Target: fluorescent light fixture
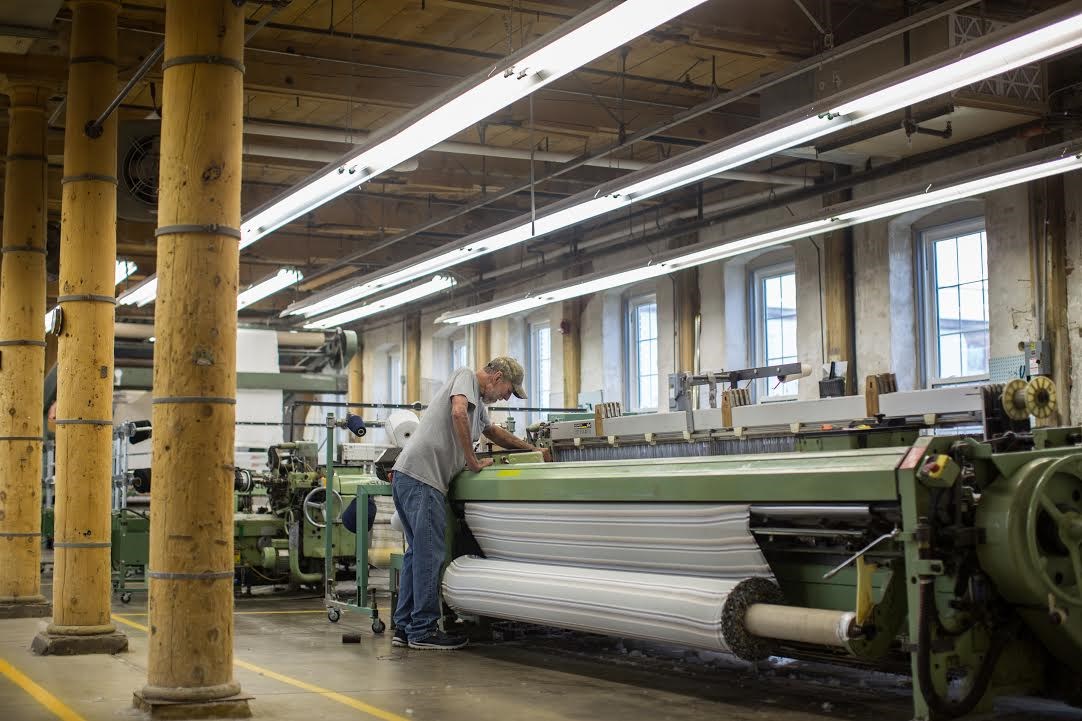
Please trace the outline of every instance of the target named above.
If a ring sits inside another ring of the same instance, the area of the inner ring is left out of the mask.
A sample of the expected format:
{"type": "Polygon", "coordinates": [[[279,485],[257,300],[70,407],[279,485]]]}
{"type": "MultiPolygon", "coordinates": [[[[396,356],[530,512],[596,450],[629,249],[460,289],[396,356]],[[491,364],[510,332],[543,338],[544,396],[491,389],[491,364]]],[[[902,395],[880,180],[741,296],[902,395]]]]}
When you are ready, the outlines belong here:
{"type": "Polygon", "coordinates": [[[890,73],[875,81],[876,89],[864,85],[681,155],[650,169],[641,170],[561,202],[532,221],[527,214],[465,239],[452,249],[436,251],[402,263],[381,274],[373,274],[352,285],[291,305],[286,314],[311,316],[494,251],[550,233],[757,160],[910,105],[1082,45],[1082,2],[1074,1],[1022,21],[1003,30],[890,73]]]}
{"type": "Polygon", "coordinates": [[[486,117],[705,1],[701,0],[625,0],[621,3],[605,2],[575,18],[519,52],[501,61],[483,76],[476,76],[404,119],[400,129],[385,132],[313,175],[299,186],[254,212],[242,225],[241,249],[272,231],[480,121],[486,117]]]}
{"type": "Polygon", "coordinates": [[[249,287],[237,295],[237,307],[238,311],[262,299],[296,283],[303,279],[303,274],[298,270],[290,268],[282,268],[276,273],[249,287]]]}
{"type": "Polygon", "coordinates": [[[457,282],[453,277],[442,275],[436,275],[427,282],[392,295],[353,309],[316,321],[305,324],[304,328],[324,329],[338,327],[344,324],[410,303],[455,286],[457,282]]]}
{"type": "Polygon", "coordinates": [[[59,306],[55,306],[46,312],[44,319],[44,327],[46,335],[58,335],[60,331],[62,320],[62,311],[59,306]]]}
{"type": "Polygon", "coordinates": [[[123,260],[116,260],[115,279],[115,285],[118,285],[132,275],[137,269],[135,262],[123,260]]]}
{"type": "Polygon", "coordinates": [[[158,280],[155,276],[149,276],[138,284],[125,292],[117,299],[118,304],[123,305],[134,305],[138,307],[144,307],[155,300],[158,280]]]}
{"type": "Polygon", "coordinates": [[[1012,160],[1009,167],[999,163],[1000,171],[990,167],[988,175],[974,179],[947,180],[942,188],[926,187],[890,198],[882,197],[848,203],[826,211],[823,215],[797,224],[777,228],[721,243],[704,244],[674,251],[650,262],[611,273],[596,273],[567,285],[552,287],[523,298],[495,301],[473,308],[445,313],[436,321],[449,324],[466,325],[519,313],[549,304],[625,285],[749,252],[874,220],[891,217],[904,213],[962,199],[1050,176],[1082,169],[1082,156],[1077,148],[1060,151],[1059,157],[1050,157],[1049,151],[1038,151],[1012,160]]]}
{"type": "MultiPolygon", "coordinates": [[[[299,281],[303,278],[303,274],[297,270],[289,268],[279,270],[276,274],[265,279],[238,294],[237,305],[239,310],[299,281]]],[[[124,292],[117,300],[119,305],[133,305],[139,307],[143,307],[153,302],[156,298],[157,285],[158,281],[156,274],[148,277],[132,288],[124,292]]]]}

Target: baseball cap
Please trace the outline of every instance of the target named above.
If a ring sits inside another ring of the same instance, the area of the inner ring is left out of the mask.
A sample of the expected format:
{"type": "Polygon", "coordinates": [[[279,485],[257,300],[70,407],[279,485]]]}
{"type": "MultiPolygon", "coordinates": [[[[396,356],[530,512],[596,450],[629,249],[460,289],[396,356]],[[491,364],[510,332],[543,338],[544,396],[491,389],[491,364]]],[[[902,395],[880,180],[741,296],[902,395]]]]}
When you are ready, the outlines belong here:
{"type": "Polygon", "coordinates": [[[524,375],[524,370],[521,364],[514,358],[507,356],[502,356],[492,359],[485,367],[495,371],[500,371],[505,379],[512,383],[514,395],[521,399],[527,399],[527,394],[523,387],[524,375]]]}

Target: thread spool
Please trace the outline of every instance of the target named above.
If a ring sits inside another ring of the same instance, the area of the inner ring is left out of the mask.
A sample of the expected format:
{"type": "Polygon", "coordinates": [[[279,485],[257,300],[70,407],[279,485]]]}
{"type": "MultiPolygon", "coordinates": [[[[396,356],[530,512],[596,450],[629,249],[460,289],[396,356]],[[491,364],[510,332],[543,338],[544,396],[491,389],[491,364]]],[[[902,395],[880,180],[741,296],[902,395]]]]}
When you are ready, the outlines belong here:
{"type": "Polygon", "coordinates": [[[1018,421],[1028,420],[1029,415],[1026,402],[1026,390],[1027,384],[1025,380],[1017,378],[1007,383],[1002,392],[1001,401],[1004,411],[1011,420],[1018,421]]]}
{"type": "Polygon", "coordinates": [[[1026,387],[1025,398],[1026,407],[1029,414],[1040,420],[1044,420],[1048,418],[1056,411],[1057,403],[1056,385],[1048,376],[1035,376],[1026,387]]]}
{"type": "Polygon", "coordinates": [[[1009,418],[1016,421],[1023,421],[1032,416],[1040,420],[1048,419],[1057,409],[1057,395],[1055,383],[1048,376],[1035,376],[1028,383],[1022,379],[1014,379],[1005,385],[1001,398],[1003,409],[1009,418]]]}

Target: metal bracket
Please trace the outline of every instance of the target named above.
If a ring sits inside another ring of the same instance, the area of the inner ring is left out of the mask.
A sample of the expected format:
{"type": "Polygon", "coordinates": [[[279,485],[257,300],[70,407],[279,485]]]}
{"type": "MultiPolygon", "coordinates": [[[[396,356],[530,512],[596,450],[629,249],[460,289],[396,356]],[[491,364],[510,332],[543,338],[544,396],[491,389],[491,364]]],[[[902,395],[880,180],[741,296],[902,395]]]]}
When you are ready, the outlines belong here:
{"type": "Polygon", "coordinates": [[[885,541],[896,539],[901,532],[899,528],[895,528],[890,532],[881,536],[870,543],[842,563],[825,573],[822,578],[825,580],[830,579],[846,567],[860,558],[874,547],[885,541]]]}
{"type": "Polygon", "coordinates": [[[240,229],[232,227],[215,224],[178,224],[176,225],[162,226],[157,228],[154,233],[155,237],[159,237],[167,235],[187,233],[204,233],[225,235],[241,239],[242,235],[240,229]]]}

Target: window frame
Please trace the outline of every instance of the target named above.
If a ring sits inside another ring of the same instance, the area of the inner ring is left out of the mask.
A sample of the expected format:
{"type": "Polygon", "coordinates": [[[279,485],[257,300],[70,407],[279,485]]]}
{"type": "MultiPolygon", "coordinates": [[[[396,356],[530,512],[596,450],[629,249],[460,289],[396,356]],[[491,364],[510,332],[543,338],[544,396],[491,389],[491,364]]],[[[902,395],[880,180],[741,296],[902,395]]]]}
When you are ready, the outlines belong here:
{"type": "Polygon", "coordinates": [[[653,377],[655,382],[655,394],[660,393],[657,389],[659,381],[659,369],[656,364],[651,373],[642,374],[639,365],[639,344],[644,341],[638,335],[638,308],[653,305],[655,322],[654,327],[655,335],[653,339],[654,347],[655,364],[658,362],[660,347],[660,338],[657,293],[651,292],[628,297],[625,304],[625,349],[627,381],[624,393],[627,410],[631,412],[642,412],[659,411],[661,399],[657,396],[655,405],[643,406],[640,390],[642,378],[646,376],[653,377]]]}
{"type": "MultiPolygon", "coordinates": [[[[756,368],[774,364],[767,363],[766,311],[764,293],[764,282],[769,279],[789,275],[794,275],[794,313],[799,313],[798,294],[796,286],[796,269],[795,258],[755,268],[750,271],[750,300],[751,318],[748,325],[751,337],[752,363],[756,368]]],[[[755,402],[773,402],[795,400],[799,394],[799,381],[793,381],[796,392],[780,394],[770,394],[771,383],[777,382],[772,377],[759,380],[752,384],[755,402]]],[[[792,362],[799,362],[799,341],[797,341],[796,354],[792,362]]],[[[796,332],[799,340],[799,324],[796,332]]]]}
{"type": "Polygon", "coordinates": [[[388,350],[385,357],[386,367],[386,378],[388,397],[388,404],[395,405],[403,404],[404,389],[403,391],[402,358],[400,349],[396,347],[388,350]]]}
{"type": "MultiPolygon", "coordinates": [[[[548,407],[551,393],[552,359],[552,333],[550,321],[546,318],[527,322],[528,342],[528,374],[529,378],[528,405],[536,407],[548,407]],[[541,370],[541,364],[539,336],[543,330],[548,335],[548,357],[544,360],[547,365],[544,374],[541,370]]],[[[527,415],[527,424],[542,419],[543,413],[530,411],[527,415]]]]}
{"type": "Polygon", "coordinates": [[[465,330],[460,330],[447,337],[448,366],[449,364],[448,377],[458,368],[468,366],[469,360],[469,349],[468,340],[465,330]],[[463,362],[459,364],[456,359],[456,349],[462,348],[463,362]]]}
{"type": "MultiPolygon", "coordinates": [[[[989,310],[991,303],[987,301],[988,263],[987,223],[985,216],[979,215],[915,230],[918,258],[918,269],[919,287],[918,300],[921,317],[919,322],[922,371],[924,387],[931,388],[971,385],[989,381],[990,370],[975,375],[946,377],[939,377],[938,289],[934,243],[979,232],[984,235],[984,280],[986,291],[985,319],[990,328],[989,310]]],[[[988,360],[990,365],[991,355],[989,348],[988,360]]]]}

